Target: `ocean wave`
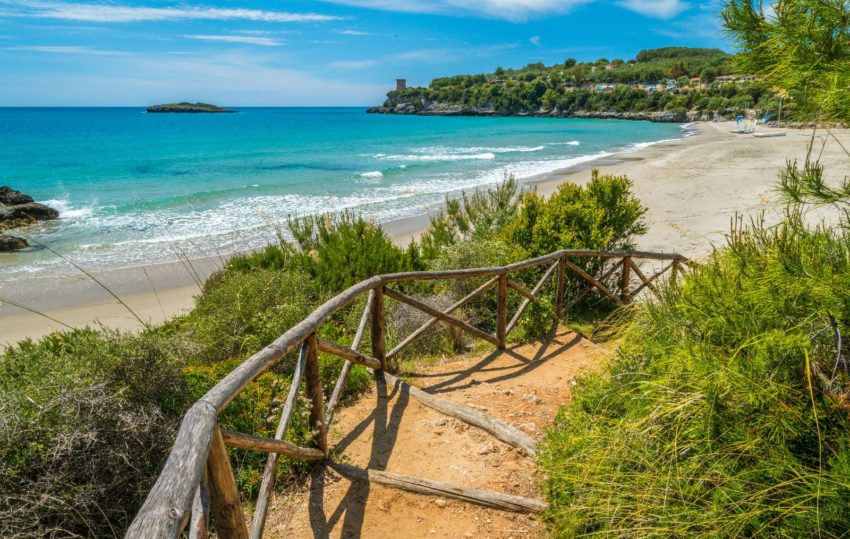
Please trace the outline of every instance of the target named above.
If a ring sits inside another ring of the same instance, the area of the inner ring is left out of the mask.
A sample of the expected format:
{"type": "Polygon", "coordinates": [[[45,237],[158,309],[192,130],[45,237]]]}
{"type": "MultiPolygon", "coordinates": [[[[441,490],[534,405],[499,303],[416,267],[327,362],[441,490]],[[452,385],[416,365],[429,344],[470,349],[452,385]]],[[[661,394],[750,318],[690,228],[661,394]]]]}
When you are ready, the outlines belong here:
{"type": "Polygon", "coordinates": [[[493,160],[497,156],[491,152],[484,152],[473,154],[415,154],[397,155],[375,154],[374,157],[382,160],[401,161],[449,161],[472,160],[493,160]]]}
{"type": "Polygon", "coordinates": [[[364,172],[358,175],[362,178],[369,179],[374,179],[383,178],[384,174],[380,171],[372,171],[368,172],[364,172]]]}
{"type": "Polygon", "coordinates": [[[65,219],[83,219],[94,215],[94,207],[73,208],[69,200],[65,199],[50,199],[40,202],[43,204],[55,209],[59,212],[60,218],[65,219]]]}
{"type": "Polygon", "coordinates": [[[560,145],[577,146],[581,145],[581,142],[577,140],[574,140],[566,142],[561,142],[549,143],[552,145],[560,145]]]}

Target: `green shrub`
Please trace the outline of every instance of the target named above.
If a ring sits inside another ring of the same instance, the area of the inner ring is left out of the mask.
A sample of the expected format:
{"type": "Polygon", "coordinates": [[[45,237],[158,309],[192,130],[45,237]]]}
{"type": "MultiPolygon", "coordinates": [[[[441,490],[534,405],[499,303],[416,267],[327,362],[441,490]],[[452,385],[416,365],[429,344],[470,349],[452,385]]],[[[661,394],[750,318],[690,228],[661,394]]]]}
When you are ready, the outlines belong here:
{"type": "Polygon", "coordinates": [[[110,536],[121,535],[150,489],[170,448],[177,425],[189,398],[180,370],[182,362],[172,355],[171,341],[151,332],[131,336],[111,331],[86,329],[48,336],[37,343],[26,340],[0,354],[0,537],[33,537],[110,536]]]}
{"type": "Polygon", "coordinates": [[[271,342],[304,318],[323,300],[324,295],[316,281],[306,274],[300,272],[258,268],[247,272],[226,270],[216,275],[207,282],[201,295],[197,296],[195,308],[185,317],[172,323],[191,345],[186,351],[194,361],[208,363],[235,357],[247,357],[271,342]]]}
{"type": "Polygon", "coordinates": [[[845,230],[807,229],[796,211],[777,227],[769,228],[758,222],[746,229],[738,229],[730,236],[729,245],[685,278],[681,288],[668,289],[661,300],[637,306],[634,320],[625,332],[624,342],[607,372],[582,381],[570,406],[561,410],[545,440],[539,460],[550,505],[547,519],[555,536],[570,537],[580,535],[686,537],[697,536],[844,537],[850,527],[850,435],[847,361],[850,347],[836,336],[847,335],[850,311],[850,241],[845,230]]]}
{"type": "MultiPolygon", "coordinates": [[[[506,229],[504,234],[508,243],[522,248],[525,252],[524,258],[540,256],[562,249],[617,250],[633,249],[635,237],[645,233],[647,228],[643,218],[647,210],[631,192],[632,182],[625,176],[601,175],[595,168],[589,183],[585,186],[569,183],[561,184],[556,192],[547,199],[535,193],[528,193],[523,196],[517,218],[506,229]]],[[[571,261],[591,275],[601,276],[614,262],[596,258],[576,258],[571,261]]],[[[580,309],[606,311],[614,306],[609,299],[594,291],[579,304],[580,309]]],[[[567,297],[572,297],[588,284],[572,272],[567,272],[567,297]]],[[[617,271],[615,275],[602,281],[612,289],[617,289],[617,271]]]]}
{"type": "Polygon", "coordinates": [[[418,250],[413,242],[406,251],[395,246],[381,227],[350,212],[333,215],[310,216],[289,221],[289,227],[297,247],[291,254],[290,266],[305,272],[330,291],[340,291],[358,282],[379,274],[421,269],[418,250]]]}
{"type": "Polygon", "coordinates": [[[444,248],[463,241],[489,239],[496,237],[516,217],[518,208],[518,184],[512,176],[507,176],[503,182],[492,188],[477,190],[470,195],[463,193],[460,199],[445,199],[445,209],[431,219],[429,226],[420,239],[422,256],[426,260],[433,260],[440,257],[444,248]]]}

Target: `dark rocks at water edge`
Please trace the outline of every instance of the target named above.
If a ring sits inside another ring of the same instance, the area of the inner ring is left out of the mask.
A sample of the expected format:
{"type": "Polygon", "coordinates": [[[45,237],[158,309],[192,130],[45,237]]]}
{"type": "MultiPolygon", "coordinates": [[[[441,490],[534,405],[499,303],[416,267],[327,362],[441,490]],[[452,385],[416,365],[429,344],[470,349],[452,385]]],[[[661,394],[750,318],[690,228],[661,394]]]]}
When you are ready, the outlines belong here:
{"type": "Polygon", "coordinates": [[[557,109],[521,110],[499,110],[489,107],[467,107],[411,98],[392,101],[388,100],[384,105],[368,109],[367,113],[433,116],[472,116],[573,118],[613,119],[647,121],[665,123],[681,123],[697,121],[723,121],[727,119],[721,115],[696,111],[658,111],[634,112],[561,110],[557,109]]]}
{"type": "MultiPolygon", "coordinates": [[[[15,190],[7,186],[2,186],[0,190],[0,230],[10,229],[28,225],[41,221],[56,219],[60,216],[57,210],[36,202],[28,195],[15,190]]],[[[27,242],[22,238],[11,236],[0,236],[0,251],[7,251],[24,248],[28,246],[27,242]]]]}
{"type": "Polygon", "coordinates": [[[180,103],[155,105],[147,108],[147,113],[235,113],[236,111],[214,105],[203,103],[194,103],[182,102],[180,103]]]}
{"type": "Polygon", "coordinates": [[[25,248],[29,246],[28,242],[24,239],[16,236],[0,235],[0,252],[5,252],[17,250],[25,248]]]}

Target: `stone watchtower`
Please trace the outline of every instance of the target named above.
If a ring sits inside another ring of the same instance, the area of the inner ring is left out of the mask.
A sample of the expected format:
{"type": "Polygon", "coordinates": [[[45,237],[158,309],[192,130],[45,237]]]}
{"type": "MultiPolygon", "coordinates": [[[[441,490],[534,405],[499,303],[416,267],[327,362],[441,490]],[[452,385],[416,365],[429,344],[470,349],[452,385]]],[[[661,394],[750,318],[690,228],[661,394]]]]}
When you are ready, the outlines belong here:
{"type": "Polygon", "coordinates": [[[397,79],[396,82],[396,91],[399,92],[403,92],[406,88],[407,86],[406,79],[397,79]]]}

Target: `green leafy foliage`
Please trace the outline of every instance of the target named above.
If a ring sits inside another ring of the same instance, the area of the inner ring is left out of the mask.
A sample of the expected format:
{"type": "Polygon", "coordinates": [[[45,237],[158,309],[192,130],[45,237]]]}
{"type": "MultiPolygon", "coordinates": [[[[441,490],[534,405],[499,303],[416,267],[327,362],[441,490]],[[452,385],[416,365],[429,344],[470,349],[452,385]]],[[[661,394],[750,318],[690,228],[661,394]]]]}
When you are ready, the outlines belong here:
{"type": "Polygon", "coordinates": [[[746,107],[775,110],[773,95],[762,85],[751,81],[714,83],[717,76],[734,74],[729,55],[717,49],[694,49],[679,46],[641,51],[635,59],[627,62],[621,60],[578,63],[573,59],[548,67],[538,62],[519,69],[498,68],[493,74],[462,75],[434,79],[427,88],[408,88],[401,92],[389,91],[386,105],[404,103],[412,105],[418,112],[428,102],[494,111],[500,114],[537,113],[541,110],[563,114],[582,112],[683,112],[691,110],[705,113],[738,114],[746,107]],[[667,82],[671,78],[679,83],[674,91],[667,91],[667,82]],[[691,82],[690,78],[699,78],[700,82],[691,82]],[[601,92],[595,86],[604,86],[601,92]]]}
{"type": "Polygon", "coordinates": [[[87,329],[52,335],[34,343],[28,340],[6,350],[0,357],[0,537],[119,536],[146,496],[173,441],[174,430],[189,398],[181,373],[182,361],[173,355],[172,341],[150,331],[130,339],[114,331],[87,329]]]}
{"type": "Polygon", "coordinates": [[[755,3],[750,0],[729,0],[723,11],[725,25],[737,42],[742,52],[735,60],[739,68],[762,78],[765,84],[778,93],[790,99],[798,117],[823,120],[850,120],[850,13],[850,4],[845,0],[779,0],[769,4],[771,15],[766,12],[767,7],[761,2],[755,3]]]}
{"type": "Polygon", "coordinates": [[[791,208],[782,224],[769,228],[761,220],[734,229],[726,247],[715,252],[706,264],[695,268],[679,287],[666,288],[662,299],[635,306],[632,323],[624,330],[624,342],[606,372],[583,379],[570,406],[562,409],[547,436],[539,459],[551,508],[546,516],[555,536],[600,535],[692,536],[841,537],[850,527],[850,424],[847,420],[850,385],[846,361],[850,348],[839,336],[850,329],[850,241],[845,228],[806,227],[799,208],[791,208]]]}

